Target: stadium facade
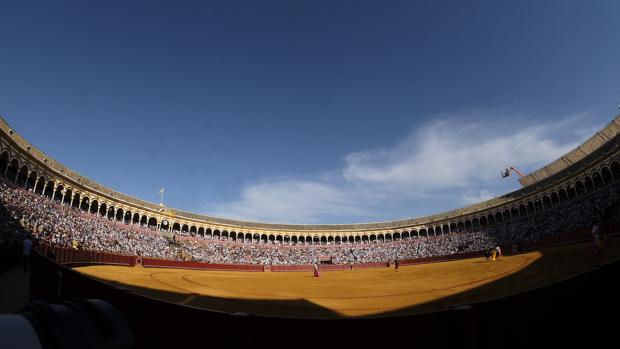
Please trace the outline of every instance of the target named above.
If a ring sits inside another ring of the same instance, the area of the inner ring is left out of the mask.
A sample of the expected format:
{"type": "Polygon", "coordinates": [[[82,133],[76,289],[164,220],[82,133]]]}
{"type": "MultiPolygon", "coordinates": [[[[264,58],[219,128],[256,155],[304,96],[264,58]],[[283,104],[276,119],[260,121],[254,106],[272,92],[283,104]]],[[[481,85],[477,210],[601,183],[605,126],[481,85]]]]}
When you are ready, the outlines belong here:
{"type": "Polygon", "coordinates": [[[108,188],[78,173],[38,149],[12,128],[4,119],[0,117],[0,173],[18,184],[38,194],[45,195],[68,205],[122,222],[145,225],[155,230],[237,241],[252,241],[294,243],[301,241],[308,243],[356,243],[399,240],[417,236],[435,236],[455,232],[469,231],[549,208],[620,178],[620,137],[616,137],[620,131],[620,114],[614,120],[579,146],[550,164],[520,179],[523,188],[496,198],[454,210],[428,216],[384,222],[352,224],[308,225],[278,224],[233,220],[188,212],[161,206],[108,188]]]}

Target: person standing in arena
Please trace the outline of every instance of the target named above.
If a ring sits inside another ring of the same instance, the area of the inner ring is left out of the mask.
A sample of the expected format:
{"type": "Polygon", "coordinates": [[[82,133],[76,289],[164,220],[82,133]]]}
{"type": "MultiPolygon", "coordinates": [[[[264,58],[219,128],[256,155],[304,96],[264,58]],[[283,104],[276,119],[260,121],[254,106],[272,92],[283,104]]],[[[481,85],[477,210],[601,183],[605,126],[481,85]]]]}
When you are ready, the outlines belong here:
{"type": "Polygon", "coordinates": [[[320,274],[318,266],[315,262],[313,265],[314,271],[314,277],[320,277],[320,274]]]}
{"type": "Polygon", "coordinates": [[[394,262],[395,270],[395,272],[398,272],[399,266],[400,263],[398,259],[397,258],[394,262]]]}
{"type": "Polygon", "coordinates": [[[496,252],[496,259],[500,259],[499,258],[502,254],[502,252],[500,246],[498,246],[495,248],[496,252]]]}

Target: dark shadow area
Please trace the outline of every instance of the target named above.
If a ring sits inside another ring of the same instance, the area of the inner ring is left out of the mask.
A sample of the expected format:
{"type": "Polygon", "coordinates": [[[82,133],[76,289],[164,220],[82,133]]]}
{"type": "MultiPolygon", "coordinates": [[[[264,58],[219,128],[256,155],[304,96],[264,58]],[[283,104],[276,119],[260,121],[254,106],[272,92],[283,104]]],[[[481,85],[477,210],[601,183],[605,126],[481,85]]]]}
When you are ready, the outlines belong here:
{"type": "Polygon", "coordinates": [[[26,234],[19,223],[13,219],[6,207],[2,204],[0,204],[0,273],[5,270],[21,263],[21,238],[26,234]]]}
{"type": "Polygon", "coordinates": [[[28,290],[29,268],[24,267],[25,260],[22,254],[22,238],[28,234],[22,228],[18,221],[14,220],[6,206],[0,203],[0,314],[5,313],[11,313],[18,310],[26,304],[28,300],[28,290]]]}

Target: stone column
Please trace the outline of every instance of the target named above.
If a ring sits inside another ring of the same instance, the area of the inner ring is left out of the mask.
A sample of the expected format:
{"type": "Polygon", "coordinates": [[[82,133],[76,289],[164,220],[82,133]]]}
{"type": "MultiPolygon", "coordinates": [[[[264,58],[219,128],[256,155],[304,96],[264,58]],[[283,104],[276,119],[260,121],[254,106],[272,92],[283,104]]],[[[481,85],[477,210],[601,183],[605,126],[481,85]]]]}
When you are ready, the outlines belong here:
{"type": "Polygon", "coordinates": [[[32,172],[33,171],[28,171],[27,177],[25,183],[24,187],[27,189],[28,187],[28,183],[30,176],[32,172]]]}

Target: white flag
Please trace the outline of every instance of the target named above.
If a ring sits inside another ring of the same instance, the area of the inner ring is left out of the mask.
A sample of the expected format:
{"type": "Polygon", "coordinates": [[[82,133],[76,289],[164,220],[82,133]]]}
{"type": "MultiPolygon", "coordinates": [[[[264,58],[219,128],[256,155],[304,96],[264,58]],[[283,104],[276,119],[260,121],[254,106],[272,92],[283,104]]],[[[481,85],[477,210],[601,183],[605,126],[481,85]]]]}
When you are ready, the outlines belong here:
{"type": "Polygon", "coordinates": [[[160,195],[164,193],[164,187],[163,187],[159,190],[158,194],[159,192],[160,195]]]}

